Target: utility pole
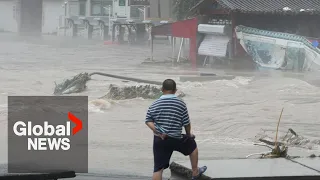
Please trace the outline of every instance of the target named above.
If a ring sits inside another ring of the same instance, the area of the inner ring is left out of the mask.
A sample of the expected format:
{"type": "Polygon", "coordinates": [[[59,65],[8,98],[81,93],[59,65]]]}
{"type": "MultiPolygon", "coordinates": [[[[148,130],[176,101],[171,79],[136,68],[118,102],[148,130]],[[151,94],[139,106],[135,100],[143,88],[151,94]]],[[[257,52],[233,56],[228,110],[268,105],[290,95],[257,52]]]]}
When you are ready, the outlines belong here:
{"type": "Polygon", "coordinates": [[[111,5],[109,5],[109,12],[108,25],[108,35],[111,36],[111,28],[112,30],[111,25],[111,19],[113,18],[112,14],[113,12],[111,10],[111,5]]]}
{"type": "Polygon", "coordinates": [[[144,6],[143,13],[143,19],[145,22],[147,15],[146,17],[147,13],[147,6],[144,6]]]}
{"type": "Polygon", "coordinates": [[[66,28],[67,24],[67,21],[66,23],[67,17],[67,6],[68,2],[66,1],[64,4],[64,8],[65,12],[64,17],[64,36],[66,36],[66,30],[67,26],[66,28]]]}
{"type": "Polygon", "coordinates": [[[161,18],[161,7],[160,0],[158,0],[158,18],[161,18]]]}

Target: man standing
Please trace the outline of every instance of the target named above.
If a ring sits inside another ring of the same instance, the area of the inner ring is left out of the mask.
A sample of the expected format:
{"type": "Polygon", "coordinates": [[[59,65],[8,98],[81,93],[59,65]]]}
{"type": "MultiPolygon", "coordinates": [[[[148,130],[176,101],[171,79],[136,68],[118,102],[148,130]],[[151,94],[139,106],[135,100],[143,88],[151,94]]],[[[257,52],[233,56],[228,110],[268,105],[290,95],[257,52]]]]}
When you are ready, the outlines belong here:
{"type": "Polygon", "coordinates": [[[190,157],[191,164],[192,170],[192,179],[196,179],[202,175],[206,171],[207,167],[205,166],[198,168],[198,152],[197,145],[194,139],[195,137],[191,133],[191,126],[188,111],[185,103],[175,95],[177,90],[175,81],[171,79],[168,79],[163,82],[162,89],[163,95],[150,106],[147,113],[146,118],[146,125],[153,131],[154,135],[153,145],[154,165],[154,169],[153,180],[162,180],[162,174],[164,169],[168,168],[171,156],[173,151],[177,151],[185,155],[190,157]],[[182,134],[182,127],[185,127],[186,134],[182,134]]]}

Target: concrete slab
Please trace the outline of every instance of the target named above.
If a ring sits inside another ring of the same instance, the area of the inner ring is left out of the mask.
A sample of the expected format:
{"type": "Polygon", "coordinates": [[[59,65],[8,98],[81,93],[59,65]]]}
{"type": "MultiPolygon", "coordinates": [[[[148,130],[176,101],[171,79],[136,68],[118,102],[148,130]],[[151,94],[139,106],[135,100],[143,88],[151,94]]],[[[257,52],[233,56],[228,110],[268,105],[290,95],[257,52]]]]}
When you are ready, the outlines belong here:
{"type": "MultiPolygon", "coordinates": [[[[199,162],[199,166],[206,165],[208,168],[203,179],[268,179],[278,180],[287,179],[296,180],[309,179],[320,179],[320,173],[314,170],[299,164],[286,159],[241,159],[219,160],[209,160],[207,161],[203,160],[199,162]]],[[[184,169],[180,167],[177,168],[177,164],[170,167],[171,173],[177,177],[182,177],[184,172],[185,176],[190,178],[190,162],[186,161],[178,164],[186,168],[184,169]]],[[[301,159],[301,161],[304,161],[312,165],[316,166],[317,162],[320,166],[320,160],[312,161],[305,160],[301,159]]]]}
{"type": "Polygon", "coordinates": [[[61,179],[72,178],[76,177],[76,173],[74,171],[52,170],[51,172],[43,173],[8,173],[7,166],[7,164],[0,164],[0,179],[3,180],[44,180],[61,179]]]}
{"type": "Polygon", "coordinates": [[[215,75],[217,76],[183,76],[179,77],[180,81],[183,82],[188,82],[186,81],[195,82],[212,81],[219,80],[231,80],[235,78],[235,76],[219,75],[215,75]]]}
{"type": "Polygon", "coordinates": [[[71,171],[64,171],[66,172],[61,172],[43,173],[30,173],[20,174],[16,173],[12,174],[0,174],[0,179],[5,180],[43,180],[61,179],[72,178],[76,177],[76,176],[75,172],[71,171]]]}
{"type": "Polygon", "coordinates": [[[119,175],[115,175],[101,174],[90,173],[86,174],[77,174],[77,177],[71,180],[149,180],[153,178],[151,177],[139,176],[135,176],[119,175]]]}
{"type": "Polygon", "coordinates": [[[319,171],[320,174],[320,157],[315,157],[317,158],[304,158],[292,159],[293,162],[297,162],[304,165],[305,166],[307,166],[316,170],[319,171]]]}

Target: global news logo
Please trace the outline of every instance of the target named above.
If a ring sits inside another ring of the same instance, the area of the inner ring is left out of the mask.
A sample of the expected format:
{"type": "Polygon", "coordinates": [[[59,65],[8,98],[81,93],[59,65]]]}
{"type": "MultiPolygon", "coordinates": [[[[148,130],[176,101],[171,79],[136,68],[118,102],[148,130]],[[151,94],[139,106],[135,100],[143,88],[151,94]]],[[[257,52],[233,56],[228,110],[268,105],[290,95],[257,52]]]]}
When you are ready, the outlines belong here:
{"type": "Polygon", "coordinates": [[[41,151],[50,150],[52,151],[57,150],[61,150],[68,151],[71,147],[71,142],[70,137],[77,134],[78,132],[82,130],[82,121],[70,112],[68,112],[68,117],[69,121],[64,124],[60,124],[55,126],[48,123],[48,121],[44,121],[42,125],[38,124],[34,125],[31,120],[26,123],[22,121],[18,121],[14,123],[13,130],[14,134],[21,137],[27,136],[27,147],[28,151],[34,150],[41,151]],[[72,134],[71,131],[71,121],[76,125],[72,129],[72,134]]]}

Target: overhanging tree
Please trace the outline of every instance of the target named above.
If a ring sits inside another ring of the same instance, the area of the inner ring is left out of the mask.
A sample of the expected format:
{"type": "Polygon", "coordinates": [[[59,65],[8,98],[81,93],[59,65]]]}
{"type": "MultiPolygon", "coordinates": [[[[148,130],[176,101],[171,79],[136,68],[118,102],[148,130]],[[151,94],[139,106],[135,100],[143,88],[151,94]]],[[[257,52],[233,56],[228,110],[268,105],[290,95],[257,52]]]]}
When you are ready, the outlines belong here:
{"type": "Polygon", "coordinates": [[[186,19],[191,8],[195,6],[200,0],[173,0],[173,13],[175,16],[177,20],[182,20],[186,19]]]}

